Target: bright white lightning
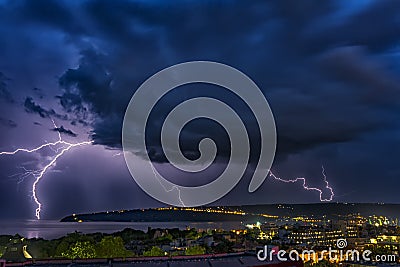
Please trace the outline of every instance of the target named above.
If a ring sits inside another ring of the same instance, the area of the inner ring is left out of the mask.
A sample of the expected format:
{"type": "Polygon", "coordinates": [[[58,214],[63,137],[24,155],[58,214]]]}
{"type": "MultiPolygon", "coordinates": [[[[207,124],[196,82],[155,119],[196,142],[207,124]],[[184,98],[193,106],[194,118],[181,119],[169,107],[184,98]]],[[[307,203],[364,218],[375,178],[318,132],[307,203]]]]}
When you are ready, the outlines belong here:
{"type": "MultiPolygon", "coordinates": [[[[24,173],[20,174],[20,178],[19,182],[22,182],[24,178],[31,175],[35,178],[34,182],[32,186],[32,196],[34,201],[37,206],[35,213],[36,218],[40,220],[40,216],[42,205],[37,195],[37,187],[39,183],[43,177],[50,168],[55,165],[57,161],[64,153],[68,151],[72,148],[80,146],[88,145],[92,143],[92,141],[88,141],[76,143],[72,143],[62,140],[61,134],[58,131],[58,141],[54,142],[48,142],[37,147],[32,149],[20,148],[10,152],[0,152],[0,155],[13,155],[19,152],[32,153],[38,152],[43,149],[47,147],[51,149],[56,153],[52,160],[43,167],[37,170],[28,170],[24,168],[24,173]],[[56,146],[62,146],[55,149],[52,149],[56,146]]],[[[57,128],[57,127],[54,121],[53,122],[54,127],[57,128]]]]}
{"type": "MultiPolygon", "coordinates": [[[[335,195],[333,189],[330,185],[327,179],[324,166],[323,165],[321,166],[322,170],[322,174],[325,185],[325,187],[324,188],[329,190],[330,194],[328,198],[323,198],[323,189],[322,189],[315,187],[311,187],[307,185],[307,179],[303,177],[298,177],[294,179],[290,179],[286,180],[276,176],[270,169],[269,173],[269,177],[270,176],[276,180],[286,183],[295,183],[299,181],[302,181],[302,187],[307,191],[317,191],[319,194],[319,198],[321,202],[328,202],[332,201],[332,200],[335,195]]],[[[183,207],[185,207],[185,205],[181,198],[181,193],[178,186],[174,185],[169,189],[166,188],[160,180],[156,171],[152,164],[151,166],[153,173],[156,178],[159,182],[163,188],[165,192],[169,193],[175,190],[177,190],[178,194],[179,201],[180,201],[183,207]]]]}
{"type": "Polygon", "coordinates": [[[319,193],[319,197],[321,202],[327,202],[332,201],[333,197],[335,196],[333,190],[334,189],[330,186],[326,176],[324,166],[322,166],[322,171],[323,179],[325,183],[325,189],[327,189],[331,192],[328,198],[323,198],[323,193],[322,189],[314,187],[309,187],[306,182],[307,182],[306,178],[302,177],[300,177],[293,179],[286,180],[278,177],[270,171],[269,177],[270,176],[276,180],[287,183],[295,183],[299,181],[302,181],[302,185],[305,190],[310,191],[316,191],[319,193]]]}
{"type": "MultiPolygon", "coordinates": [[[[66,152],[75,147],[88,145],[94,142],[88,141],[76,143],[72,143],[62,140],[61,134],[58,131],[58,140],[54,142],[47,142],[37,147],[31,149],[23,148],[19,148],[13,151],[0,152],[0,155],[14,155],[20,152],[31,153],[39,152],[41,150],[45,148],[49,148],[53,150],[55,154],[53,158],[42,168],[35,170],[31,170],[21,167],[24,172],[13,175],[10,177],[19,176],[18,184],[19,183],[23,182],[26,177],[31,176],[35,178],[32,188],[32,196],[34,201],[37,206],[35,210],[35,215],[37,219],[40,219],[40,215],[42,207],[42,204],[39,200],[37,193],[37,187],[42,178],[51,167],[55,165],[58,159],[66,152]]],[[[301,180],[303,188],[308,191],[317,191],[319,194],[320,201],[331,201],[335,195],[332,188],[328,183],[324,168],[322,165],[322,173],[325,184],[325,189],[330,190],[330,196],[327,198],[323,198],[323,193],[322,189],[308,186],[306,178],[300,177],[293,179],[288,179],[288,180],[280,178],[270,171],[269,175],[276,180],[287,183],[295,183],[301,180]]],[[[167,193],[177,190],[179,199],[182,205],[185,206],[181,198],[179,187],[174,186],[170,189],[165,188],[165,187],[158,178],[156,171],[153,168],[153,172],[159,182],[167,193]]],[[[118,156],[122,154],[122,152],[114,155],[114,156],[118,156]]],[[[53,122],[54,127],[57,127],[55,123],[53,122]]]]}

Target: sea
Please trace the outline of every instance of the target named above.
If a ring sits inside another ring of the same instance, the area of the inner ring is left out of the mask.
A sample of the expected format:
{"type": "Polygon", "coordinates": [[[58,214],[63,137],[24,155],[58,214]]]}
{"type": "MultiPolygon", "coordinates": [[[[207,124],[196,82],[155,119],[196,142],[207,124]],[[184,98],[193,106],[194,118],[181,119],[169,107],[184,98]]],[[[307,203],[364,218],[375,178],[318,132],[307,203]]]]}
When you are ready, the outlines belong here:
{"type": "Polygon", "coordinates": [[[244,228],[244,223],[235,221],[217,222],[84,222],[80,223],[76,222],[61,222],[54,220],[20,220],[18,221],[0,221],[0,235],[13,235],[18,234],[26,238],[34,238],[55,239],[77,231],[83,233],[94,233],[98,232],[105,233],[112,233],[120,231],[126,228],[147,231],[148,227],[155,228],[175,228],[184,229],[188,228],[205,229],[220,229],[227,230],[240,229],[244,228]]]}

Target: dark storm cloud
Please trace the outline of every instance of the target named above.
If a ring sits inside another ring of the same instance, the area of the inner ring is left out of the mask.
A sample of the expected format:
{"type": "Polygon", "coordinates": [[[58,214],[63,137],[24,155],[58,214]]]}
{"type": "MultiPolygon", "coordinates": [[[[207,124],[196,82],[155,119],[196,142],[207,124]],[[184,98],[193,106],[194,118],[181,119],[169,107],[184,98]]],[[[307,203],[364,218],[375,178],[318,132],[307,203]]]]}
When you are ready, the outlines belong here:
{"type": "MultiPolygon", "coordinates": [[[[335,21],[336,26],[331,27],[329,31],[322,30],[312,38],[314,41],[328,46],[336,43],[343,46],[350,45],[366,46],[370,51],[377,52],[394,48],[398,42],[400,29],[399,16],[400,2],[396,1],[385,0],[383,1],[371,1],[368,7],[355,14],[349,19],[335,21]]],[[[334,16],[331,20],[335,20],[334,16]]]]}
{"type": "Polygon", "coordinates": [[[40,115],[40,117],[45,118],[49,117],[49,113],[51,113],[52,112],[48,111],[40,106],[41,105],[36,104],[31,97],[27,97],[25,100],[24,105],[26,111],[30,113],[36,113],[40,115]]]}
{"type": "Polygon", "coordinates": [[[374,60],[372,56],[369,56],[366,50],[361,47],[347,47],[343,48],[338,48],[330,51],[321,57],[321,65],[332,78],[341,81],[359,89],[364,102],[368,104],[373,104],[380,105],[389,103],[396,104],[395,98],[387,97],[389,95],[397,96],[400,92],[399,79],[394,77],[395,73],[385,70],[385,66],[377,60],[374,60]]]}
{"type": "Polygon", "coordinates": [[[17,15],[21,20],[25,20],[35,24],[49,27],[60,28],[64,31],[71,33],[73,32],[82,31],[82,24],[78,23],[80,22],[77,15],[73,13],[74,10],[72,6],[62,1],[53,1],[39,0],[34,2],[28,1],[15,1],[15,6],[14,8],[18,11],[17,15]]]}
{"type": "Polygon", "coordinates": [[[63,134],[73,137],[77,137],[77,134],[72,131],[73,130],[67,129],[66,129],[62,126],[60,127],[56,127],[51,130],[54,131],[61,133],[62,134],[63,134]]]}
{"type": "Polygon", "coordinates": [[[92,50],[86,50],[82,52],[82,59],[78,69],[70,69],[66,71],[60,79],[60,85],[67,91],[63,95],[59,97],[63,107],[71,111],[72,107],[77,112],[85,111],[85,108],[81,105],[84,103],[88,103],[92,111],[101,116],[104,115],[109,114],[113,104],[114,104],[112,92],[110,86],[112,79],[106,72],[105,66],[103,66],[101,56],[96,53],[92,50]],[[80,91],[75,94],[73,93],[76,88],[80,91]]]}
{"type": "MultiPolygon", "coordinates": [[[[242,2],[212,4],[162,5],[155,11],[151,5],[132,3],[121,4],[104,1],[89,1],[81,8],[86,15],[82,20],[91,21],[93,37],[103,40],[98,49],[85,46],[82,50],[79,68],[67,70],[60,79],[60,84],[66,91],[60,98],[61,104],[68,110],[80,111],[86,108],[98,116],[93,123],[93,138],[96,143],[112,147],[120,147],[121,124],[125,109],[130,97],[141,81],[163,67],[173,63],[196,59],[206,59],[230,63],[249,74],[260,86],[271,103],[277,122],[281,154],[295,153],[325,144],[349,142],[358,138],[369,132],[379,130],[393,122],[393,116],[382,116],[386,112],[391,113],[395,111],[385,106],[385,101],[393,102],[399,94],[398,81],[386,69],[375,52],[379,48],[394,46],[397,39],[388,25],[397,26],[397,4],[385,1],[375,3],[362,9],[354,15],[335,21],[335,14],[338,10],[334,2],[326,1],[318,5],[311,1],[252,2],[251,6],[242,2]],[[373,15],[380,19],[373,33],[378,36],[383,29],[381,38],[368,38],[372,34],[361,26],[359,21],[371,17],[374,9],[380,11],[373,15]],[[196,14],[189,11],[196,6],[196,14]],[[134,50],[140,47],[140,55],[134,50]],[[384,15],[383,10],[392,9],[384,15]]],[[[198,138],[187,138],[184,142],[188,154],[197,153],[198,138]]],[[[154,155],[160,155],[157,140],[160,136],[156,135],[148,140],[154,155]]],[[[153,120],[149,127],[160,128],[162,121],[153,120]]],[[[230,146],[221,148],[220,153],[224,153],[230,146]]]]}
{"type": "Polygon", "coordinates": [[[40,117],[45,118],[49,118],[53,117],[61,119],[66,120],[68,119],[67,115],[63,115],[59,114],[52,109],[46,109],[41,106],[34,101],[32,97],[26,97],[24,104],[25,111],[29,113],[35,113],[39,115],[40,117]]]}
{"type": "MultiPolygon", "coordinates": [[[[211,3],[188,2],[184,4],[170,3],[154,3],[91,1],[72,5],[65,2],[39,1],[34,4],[28,1],[14,5],[20,16],[42,27],[48,27],[63,32],[81,51],[79,66],[65,71],[58,81],[65,92],[57,97],[65,111],[77,116],[70,124],[80,123],[93,126],[92,137],[96,144],[119,148],[121,144],[121,125],[126,105],[137,86],[154,72],[174,63],[196,59],[206,59],[228,63],[248,73],[260,86],[269,100],[276,116],[280,143],[279,150],[282,154],[295,153],[325,144],[347,142],[354,140],[369,132],[378,130],[392,122],[393,116],[380,116],[398,108],[394,102],[387,108],[385,101],[392,101],[399,92],[394,73],[389,73],[377,54],[384,49],[394,47],[397,41],[399,4],[392,1],[380,1],[365,5],[351,15],[340,15],[346,7],[332,1],[325,1],[317,5],[312,1],[283,1],[275,2],[255,1],[250,4],[238,1],[211,3]]],[[[36,104],[30,97],[25,100],[25,109],[46,118],[54,112],[36,104]]],[[[188,154],[196,153],[197,139],[186,138],[185,142],[188,154]]],[[[149,137],[149,146],[158,151],[158,135],[149,137]]],[[[161,121],[154,120],[149,127],[159,128],[161,121]]],[[[222,147],[222,153],[230,147],[222,147]]]]}

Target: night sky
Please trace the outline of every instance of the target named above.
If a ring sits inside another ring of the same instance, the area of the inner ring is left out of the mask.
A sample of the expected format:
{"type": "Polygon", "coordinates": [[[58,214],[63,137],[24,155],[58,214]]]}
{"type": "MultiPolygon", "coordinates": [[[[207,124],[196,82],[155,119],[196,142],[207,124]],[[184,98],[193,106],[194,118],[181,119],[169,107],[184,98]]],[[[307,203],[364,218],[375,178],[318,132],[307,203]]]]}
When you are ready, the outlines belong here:
{"type": "MultiPolygon", "coordinates": [[[[63,155],[45,175],[39,184],[37,193],[43,205],[42,218],[52,219],[73,213],[163,206],[140,189],[130,175],[121,152],[121,128],[126,107],[135,90],[150,76],[166,67],[179,63],[196,60],[218,61],[238,69],[253,79],[267,98],[275,117],[278,136],[277,152],[272,170],[282,178],[307,177],[309,186],[323,187],[321,164],[325,167],[328,180],[335,193],[334,202],[372,202],[399,203],[400,169],[398,153],[400,149],[400,1],[123,1],[0,1],[0,151],[11,151],[20,147],[33,148],[47,141],[57,141],[57,133],[70,142],[93,141],[92,145],[72,149],[63,155]]],[[[256,193],[248,193],[247,189],[258,154],[259,135],[254,119],[245,105],[225,90],[214,86],[192,84],[176,89],[164,99],[150,117],[147,144],[150,157],[158,170],[171,176],[171,181],[184,185],[196,185],[208,183],[224,169],[230,146],[223,128],[207,120],[192,121],[181,135],[181,147],[188,158],[198,158],[198,142],[205,137],[214,138],[218,146],[218,157],[209,170],[193,175],[178,172],[168,165],[160,147],[160,127],[168,112],[182,101],[198,96],[210,96],[230,104],[245,122],[251,138],[252,153],[245,177],[228,195],[213,204],[234,205],[260,203],[307,203],[320,201],[318,193],[303,190],[301,184],[287,184],[268,178],[256,193]]],[[[17,175],[27,170],[39,169],[53,157],[55,152],[49,148],[37,154],[0,155],[0,215],[1,219],[33,218],[35,206],[31,196],[34,177],[17,175]]]]}

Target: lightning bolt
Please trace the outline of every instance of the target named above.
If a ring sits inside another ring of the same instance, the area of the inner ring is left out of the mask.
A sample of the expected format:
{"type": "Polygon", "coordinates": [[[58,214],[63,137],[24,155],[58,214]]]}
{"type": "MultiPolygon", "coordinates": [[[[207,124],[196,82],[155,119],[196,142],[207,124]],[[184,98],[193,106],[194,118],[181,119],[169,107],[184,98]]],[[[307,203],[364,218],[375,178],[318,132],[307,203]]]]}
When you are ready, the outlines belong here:
{"type": "MultiPolygon", "coordinates": [[[[42,207],[42,204],[39,200],[37,193],[37,187],[39,183],[42,179],[46,173],[51,167],[56,165],[57,160],[66,152],[75,147],[83,146],[88,145],[93,143],[93,141],[88,141],[76,143],[71,143],[63,140],[60,133],[58,131],[58,140],[54,142],[47,142],[37,147],[30,149],[23,148],[19,148],[13,151],[7,152],[0,152],[0,155],[14,155],[20,152],[31,153],[35,153],[45,148],[49,148],[53,150],[55,154],[51,160],[43,167],[36,170],[29,170],[23,167],[24,172],[17,174],[20,178],[18,183],[21,183],[26,177],[31,176],[35,178],[34,182],[32,186],[32,197],[37,207],[35,210],[35,217],[40,220],[40,215],[42,207]],[[57,146],[60,147],[53,148],[57,146]]],[[[55,128],[57,127],[53,119],[52,121],[55,128]]]]}
{"type": "MultiPolygon", "coordinates": [[[[302,177],[300,177],[293,179],[286,180],[278,177],[270,170],[269,175],[270,176],[276,180],[286,183],[295,183],[299,181],[302,181],[302,185],[305,190],[310,191],[317,191],[319,194],[319,198],[321,202],[331,202],[334,196],[333,188],[330,186],[326,175],[324,166],[322,164],[322,174],[325,185],[325,189],[327,189],[331,192],[328,198],[323,198],[323,193],[322,189],[314,187],[309,187],[306,182],[307,182],[306,178],[302,177]]],[[[154,175],[159,182],[160,184],[163,188],[165,192],[169,193],[173,191],[173,190],[177,190],[178,194],[179,201],[180,201],[183,207],[185,207],[185,205],[181,198],[181,193],[179,189],[180,188],[175,185],[173,186],[169,189],[166,188],[160,180],[156,171],[152,164],[151,163],[151,167],[154,175]]]]}
{"type": "Polygon", "coordinates": [[[152,171],[155,177],[163,188],[166,193],[172,192],[173,190],[177,190],[178,194],[178,198],[183,207],[185,207],[186,206],[181,198],[181,192],[178,186],[176,185],[172,186],[171,189],[167,189],[164,185],[159,178],[159,177],[153,165],[151,164],[152,171]]]}
{"type": "Polygon", "coordinates": [[[326,176],[324,166],[322,166],[322,171],[323,179],[325,183],[325,189],[328,189],[330,192],[330,196],[327,198],[323,198],[322,193],[323,195],[323,193],[322,189],[314,187],[311,187],[307,186],[307,182],[305,177],[300,177],[293,179],[286,180],[278,177],[270,171],[269,176],[270,176],[276,180],[286,183],[295,183],[299,181],[302,181],[302,185],[305,190],[310,191],[317,191],[319,194],[320,201],[325,202],[333,201],[332,200],[335,195],[334,196],[333,188],[330,186],[326,176]]]}

